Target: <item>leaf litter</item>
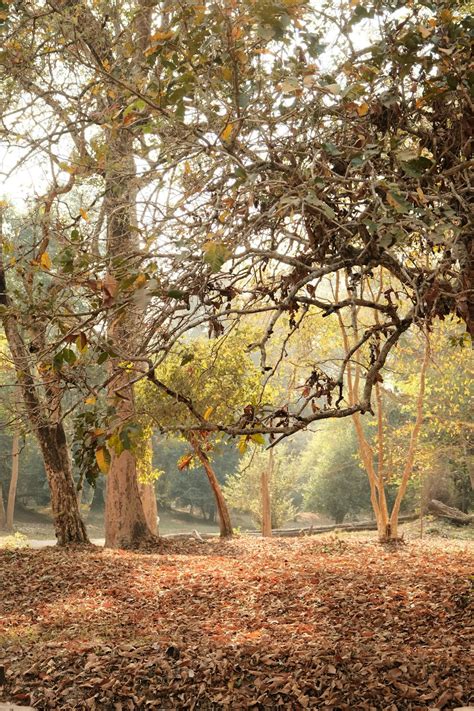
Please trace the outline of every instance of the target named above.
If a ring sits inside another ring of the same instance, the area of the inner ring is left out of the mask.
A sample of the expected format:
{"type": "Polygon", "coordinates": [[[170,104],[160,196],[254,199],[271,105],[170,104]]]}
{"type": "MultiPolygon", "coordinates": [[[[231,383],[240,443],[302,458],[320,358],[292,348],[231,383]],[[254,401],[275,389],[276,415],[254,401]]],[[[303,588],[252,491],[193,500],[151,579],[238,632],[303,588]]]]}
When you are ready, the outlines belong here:
{"type": "Polygon", "coordinates": [[[35,709],[72,709],[124,711],[128,709],[300,709],[398,711],[450,709],[469,704],[473,666],[469,652],[473,628],[472,603],[472,556],[467,548],[414,543],[391,550],[368,541],[348,542],[338,539],[251,539],[243,537],[227,542],[163,541],[155,548],[140,552],[114,551],[90,548],[0,551],[0,668],[4,667],[4,684],[0,686],[0,700],[32,705],[35,709]]]}

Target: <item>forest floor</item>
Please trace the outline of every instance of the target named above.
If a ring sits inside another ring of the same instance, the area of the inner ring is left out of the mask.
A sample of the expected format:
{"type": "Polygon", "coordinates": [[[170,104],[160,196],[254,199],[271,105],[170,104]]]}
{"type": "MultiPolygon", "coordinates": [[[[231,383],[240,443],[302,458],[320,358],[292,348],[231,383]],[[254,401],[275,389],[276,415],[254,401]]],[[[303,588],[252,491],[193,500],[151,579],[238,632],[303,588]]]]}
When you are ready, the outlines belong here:
{"type": "Polygon", "coordinates": [[[37,709],[123,710],[130,709],[293,709],[404,711],[453,708],[468,704],[473,623],[472,606],[472,544],[463,541],[411,542],[392,549],[376,545],[372,539],[348,540],[329,535],[296,539],[253,539],[242,535],[230,542],[162,541],[157,548],[140,552],[111,551],[98,548],[0,550],[0,664],[5,666],[5,684],[0,687],[0,700],[32,705],[37,709]]]}

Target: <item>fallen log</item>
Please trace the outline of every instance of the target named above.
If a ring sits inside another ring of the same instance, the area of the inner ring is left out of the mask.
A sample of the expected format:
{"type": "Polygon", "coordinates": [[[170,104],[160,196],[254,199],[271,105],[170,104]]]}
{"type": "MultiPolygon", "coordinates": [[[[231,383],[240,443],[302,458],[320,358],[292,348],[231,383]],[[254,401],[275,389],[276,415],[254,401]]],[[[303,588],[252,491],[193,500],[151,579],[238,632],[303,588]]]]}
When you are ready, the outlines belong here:
{"type": "Polygon", "coordinates": [[[438,500],[434,499],[428,503],[428,509],[431,514],[449,521],[455,525],[460,526],[468,525],[474,522],[474,515],[467,514],[454,507],[449,506],[438,500]]]}

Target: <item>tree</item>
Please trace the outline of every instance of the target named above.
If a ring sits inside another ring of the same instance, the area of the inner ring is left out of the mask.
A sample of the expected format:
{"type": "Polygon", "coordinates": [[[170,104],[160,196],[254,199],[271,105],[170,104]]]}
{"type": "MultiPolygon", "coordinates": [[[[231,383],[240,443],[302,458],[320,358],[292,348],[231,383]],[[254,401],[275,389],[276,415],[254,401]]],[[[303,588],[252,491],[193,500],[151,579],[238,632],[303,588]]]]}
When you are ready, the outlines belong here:
{"type": "MultiPolygon", "coordinates": [[[[166,229],[176,228],[202,250],[202,264],[192,263],[202,282],[196,293],[194,283],[181,294],[183,299],[199,295],[212,329],[222,330],[262,312],[270,315],[267,330],[256,345],[264,372],[274,373],[286,351],[271,360],[268,354],[278,321],[290,314],[290,335],[309,316],[311,306],[323,315],[350,311],[354,303],[378,314],[380,322],[361,332],[336,377],[320,368],[308,376],[308,396],[292,402],[285,416],[261,411],[246,429],[226,422],[226,431],[239,435],[248,431],[289,435],[317,420],[371,412],[376,381],[392,349],[413,323],[426,323],[456,312],[472,334],[472,246],[468,226],[470,205],[465,191],[471,166],[469,117],[472,111],[467,88],[468,30],[472,20],[451,2],[411,3],[401,20],[392,2],[380,2],[368,9],[357,3],[321,8],[309,3],[226,6],[225,18],[232,40],[223,40],[230,66],[220,79],[211,72],[204,76],[183,58],[194,78],[199,73],[201,97],[211,88],[225,106],[225,121],[211,159],[205,151],[183,166],[183,183],[186,187],[175,223],[172,218],[166,229]],[[365,344],[379,342],[378,356],[361,371],[364,385],[349,404],[347,367],[362,356],[365,344]],[[357,284],[380,268],[398,284],[375,301],[369,293],[357,295],[357,284]],[[356,50],[350,35],[368,21],[373,32],[373,43],[356,50]],[[275,43],[274,57],[262,62],[260,37],[269,35],[275,43]],[[310,411],[315,386],[325,397],[325,407],[310,411]],[[335,299],[335,275],[348,282],[335,299]],[[296,42],[291,40],[294,25],[305,22],[296,42]],[[244,16],[247,33],[238,32],[244,16]],[[323,62],[324,71],[317,71],[317,61],[323,62]]],[[[216,131],[216,105],[203,100],[194,119],[209,132],[216,131]]],[[[169,41],[184,53],[187,36],[169,41]]],[[[218,43],[211,26],[206,35],[218,43]]]]}
{"type": "MultiPolygon", "coordinates": [[[[467,513],[472,500],[473,489],[469,474],[472,470],[472,424],[469,415],[472,398],[472,358],[465,335],[454,319],[448,319],[443,323],[436,324],[431,337],[432,364],[427,374],[423,427],[420,433],[417,458],[417,471],[424,500],[420,503],[424,508],[430,498],[441,499],[467,513]]],[[[396,381],[399,409],[404,420],[397,425],[390,427],[388,434],[392,451],[391,455],[396,465],[403,447],[403,441],[407,436],[407,417],[416,387],[416,372],[414,367],[413,350],[408,343],[400,355],[401,368],[396,381]]]]}
{"type": "MultiPolygon", "coordinates": [[[[37,438],[42,452],[50,490],[53,516],[57,540],[60,545],[66,545],[72,543],[88,543],[87,533],[79,512],[72,473],[72,466],[61,411],[61,397],[57,373],[46,366],[44,362],[35,362],[35,349],[27,348],[24,337],[15,313],[14,305],[9,295],[3,259],[4,239],[2,228],[2,212],[0,208],[0,239],[1,243],[0,262],[0,296],[1,318],[21,394],[23,412],[37,438]],[[32,370],[35,364],[42,376],[39,385],[32,370]]],[[[33,344],[38,343],[38,352],[44,348],[45,329],[43,323],[36,321],[30,325],[29,336],[33,344]]],[[[30,294],[33,295],[35,264],[25,276],[25,281],[30,294]]],[[[13,498],[10,502],[10,520],[12,516],[13,498]]]]}
{"type": "MultiPolygon", "coordinates": [[[[232,507],[243,512],[250,513],[258,525],[262,527],[263,519],[263,505],[261,493],[261,476],[262,470],[267,470],[269,465],[268,458],[268,453],[255,449],[246,454],[239,467],[239,471],[229,478],[224,489],[225,495],[232,507]]],[[[287,521],[294,518],[298,511],[298,507],[296,503],[296,491],[299,487],[299,473],[295,461],[284,447],[280,447],[274,451],[274,460],[269,485],[271,501],[271,522],[272,528],[279,528],[287,521]]]]}
{"type": "MultiPolygon", "coordinates": [[[[194,461],[198,461],[205,471],[214,495],[220,520],[221,536],[232,536],[232,527],[228,510],[218,479],[212,465],[213,450],[222,438],[204,430],[197,430],[196,424],[210,422],[215,418],[219,419],[252,410],[265,395],[258,370],[242,347],[242,334],[237,332],[215,341],[196,339],[191,343],[183,342],[178,349],[169,353],[165,361],[149,375],[149,382],[140,386],[140,409],[144,416],[162,431],[180,432],[192,449],[181,457],[177,467],[184,470],[194,461]],[[194,404],[192,413],[187,405],[191,400],[194,404]],[[181,396],[175,400],[173,392],[179,392],[181,396]]],[[[246,447],[246,437],[241,442],[241,447],[246,447]]]]}
{"type": "Polygon", "coordinates": [[[305,505],[308,510],[322,512],[329,516],[338,524],[342,523],[347,515],[355,514],[370,508],[370,490],[366,474],[361,468],[357,458],[357,445],[355,435],[350,421],[327,423],[320,432],[313,436],[302,454],[298,465],[307,481],[305,485],[305,505]]]}

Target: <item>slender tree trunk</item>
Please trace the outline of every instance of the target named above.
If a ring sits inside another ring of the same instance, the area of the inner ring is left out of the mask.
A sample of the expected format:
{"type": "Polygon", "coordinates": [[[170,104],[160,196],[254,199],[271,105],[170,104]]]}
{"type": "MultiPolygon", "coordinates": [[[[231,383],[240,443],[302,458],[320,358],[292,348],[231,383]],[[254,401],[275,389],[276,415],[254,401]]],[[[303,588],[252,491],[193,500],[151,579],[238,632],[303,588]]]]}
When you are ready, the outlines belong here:
{"type": "Polygon", "coordinates": [[[270,449],[269,456],[268,466],[263,469],[261,473],[261,491],[262,513],[262,537],[272,537],[271,508],[270,485],[270,479],[273,473],[273,449],[270,449]]]}
{"type": "Polygon", "coordinates": [[[426,375],[430,360],[430,345],[428,333],[426,339],[424,355],[420,376],[420,382],[416,406],[416,420],[412,431],[405,465],[400,484],[390,517],[391,533],[395,540],[398,536],[398,520],[400,507],[408,485],[409,480],[412,474],[417,443],[423,420],[423,409],[426,380],[426,375]]]}
{"type": "Polygon", "coordinates": [[[212,490],[214,495],[219,516],[220,528],[220,537],[232,537],[233,531],[229,511],[219,483],[209,459],[207,455],[202,449],[194,436],[191,436],[190,441],[193,448],[197,456],[201,462],[205,470],[212,490]]]}
{"type": "Polygon", "coordinates": [[[19,472],[19,442],[20,440],[18,431],[16,429],[13,434],[12,449],[12,456],[11,477],[8,497],[6,519],[6,526],[7,530],[13,530],[15,504],[17,487],[19,472]]]}

